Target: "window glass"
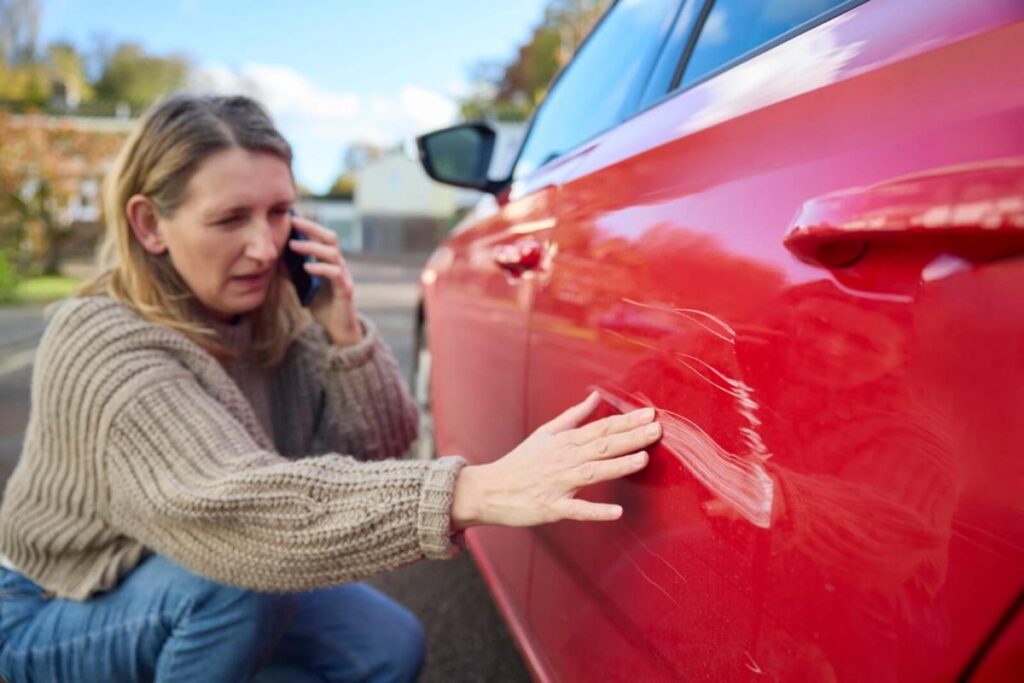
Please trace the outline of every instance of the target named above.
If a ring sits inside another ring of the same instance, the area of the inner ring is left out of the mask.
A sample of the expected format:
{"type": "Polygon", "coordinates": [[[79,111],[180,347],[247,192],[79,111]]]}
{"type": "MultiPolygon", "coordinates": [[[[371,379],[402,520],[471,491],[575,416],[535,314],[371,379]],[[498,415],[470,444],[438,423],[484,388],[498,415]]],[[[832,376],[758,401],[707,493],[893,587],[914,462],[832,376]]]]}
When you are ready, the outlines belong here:
{"type": "Polygon", "coordinates": [[[764,0],[757,2],[746,0],[715,0],[714,5],[703,26],[685,69],[680,85],[684,86],[697,80],[727,63],[843,3],[848,0],[764,0]]]}
{"type": "Polygon", "coordinates": [[[657,53],[675,15],[678,0],[618,0],[560,78],[538,111],[515,169],[515,177],[521,177],[615,124],[636,101],[657,53]]]}
{"type": "Polygon", "coordinates": [[[698,21],[703,3],[699,0],[685,0],[664,47],[657,59],[637,108],[643,108],[666,95],[670,90],[685,49],[698,21]]]}

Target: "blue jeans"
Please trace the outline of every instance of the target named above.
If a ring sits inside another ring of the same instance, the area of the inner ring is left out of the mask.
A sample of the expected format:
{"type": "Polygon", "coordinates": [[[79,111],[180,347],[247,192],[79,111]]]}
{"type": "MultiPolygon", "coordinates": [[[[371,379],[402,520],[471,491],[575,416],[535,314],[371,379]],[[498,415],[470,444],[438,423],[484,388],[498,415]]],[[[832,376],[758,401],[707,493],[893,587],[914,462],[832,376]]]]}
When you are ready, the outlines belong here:
{"type": "Polygon", "coordinates": [[[143,682],[229,683],[254,680],[258,682],[413,681],[418,676],[424,653],[423,630],[414,616],[392,600],[364,584],[357,583],[299,593],[261,593],[218,584],[194,573],[156,554],[145,559],[112,590],[82,602],[50,597],[38,586],[19,573],[0,568],[0,675],[10,683],[143,682]]]}

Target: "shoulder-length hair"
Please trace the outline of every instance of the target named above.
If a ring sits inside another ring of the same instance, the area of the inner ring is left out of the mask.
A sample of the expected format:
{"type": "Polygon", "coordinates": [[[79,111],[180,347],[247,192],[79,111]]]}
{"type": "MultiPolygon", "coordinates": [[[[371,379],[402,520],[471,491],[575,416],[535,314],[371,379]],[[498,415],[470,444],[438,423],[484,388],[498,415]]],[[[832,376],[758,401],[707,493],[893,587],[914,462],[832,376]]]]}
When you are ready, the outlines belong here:
{"type": "MultiPolygon", "coordinates": [[[[167,253],[153,255],[141,246],[130,227],[126,211],[129,198],[139,193],[151,199],[159,215],[171,217],[184,199],[186,187],[202,162],[215,153],[233,147],[273,154],[291,167],[292,150],[261,106],[252,99],[241,96],[174,95],[153,106],[126,141],[103,183],[101,215],[106,229],[98,251],[100,273],[76,289],[75,296],[105,294],[135,310],[147,320],[177,330],[221,360],[234,358],[234,352],[220,342],[216,331],[202,321],[196,297],[176,271],[167,253]]],[[[278,271],[273,278],[264,301],[252,315],[253,359],[264,368],[277,365],[290,345],[312,318],[301,306],[290,282],[278,271]]]]}

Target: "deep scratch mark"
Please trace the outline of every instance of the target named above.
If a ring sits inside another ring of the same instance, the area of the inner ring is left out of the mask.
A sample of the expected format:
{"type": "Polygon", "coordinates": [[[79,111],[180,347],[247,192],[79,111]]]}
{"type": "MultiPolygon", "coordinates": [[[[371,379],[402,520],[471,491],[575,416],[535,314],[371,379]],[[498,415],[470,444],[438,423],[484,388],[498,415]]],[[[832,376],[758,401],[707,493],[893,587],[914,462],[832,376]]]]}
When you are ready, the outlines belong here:
{"type": "Polygon", "coordinates": [[[701,327],[711,334],[731,344],[735,344],[736,334],[734,329],[724,321],[709,313],[697,309],[679,308],[649,304],[623,297],[622,301],[639,307],[675,314],[687,319],[701,327]],[[702,319],[711,321],[721,328],[717,331],[703,321],[702,319]]]}
{"type": "MultiPolygon", "coordinates": [[[[741,516],[759,528],[770,528],[774,488],[774,482],[765,470],[760,457],[743,457],[726,450],[690,419],[670,411],[659,409],[663,432],[661,443],[700,483],[719,499],[725,502],[741,516]]],[[[623,413],[651,404],[634,398],[617,395],[611,387],[595,387],[604,400],[623,413]]]]}

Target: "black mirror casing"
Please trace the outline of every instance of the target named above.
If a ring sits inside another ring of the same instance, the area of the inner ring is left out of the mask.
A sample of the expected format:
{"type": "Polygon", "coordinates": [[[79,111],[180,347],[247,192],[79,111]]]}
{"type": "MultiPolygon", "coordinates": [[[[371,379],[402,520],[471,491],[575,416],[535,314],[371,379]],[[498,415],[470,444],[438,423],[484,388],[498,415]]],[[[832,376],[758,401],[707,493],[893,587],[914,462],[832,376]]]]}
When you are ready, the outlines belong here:
{"type": "Polygon", "coordinates": [[[500,191],[507,183],[503,181],[493,181],[487,175],[493,156],[497,133],[485,123],[466,123],[431,132],[418,137],[416,141],[421,163],[429,177],[441,183],[493,193],[500,191]]]}

